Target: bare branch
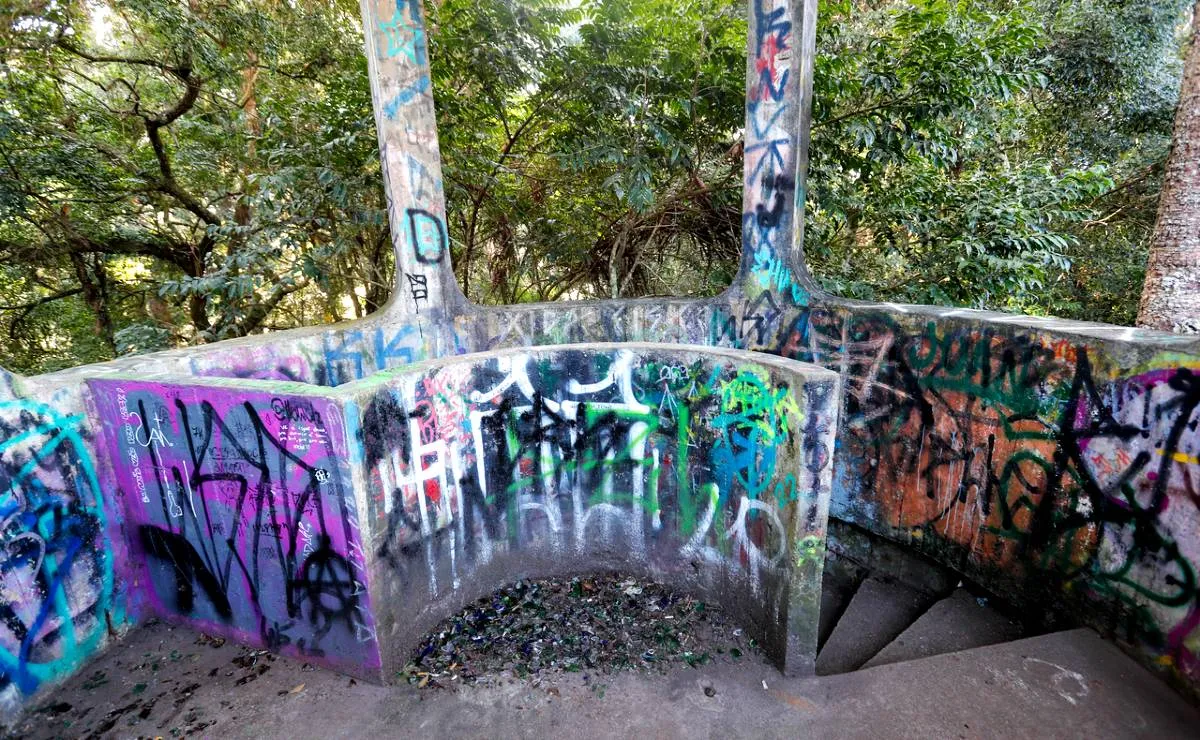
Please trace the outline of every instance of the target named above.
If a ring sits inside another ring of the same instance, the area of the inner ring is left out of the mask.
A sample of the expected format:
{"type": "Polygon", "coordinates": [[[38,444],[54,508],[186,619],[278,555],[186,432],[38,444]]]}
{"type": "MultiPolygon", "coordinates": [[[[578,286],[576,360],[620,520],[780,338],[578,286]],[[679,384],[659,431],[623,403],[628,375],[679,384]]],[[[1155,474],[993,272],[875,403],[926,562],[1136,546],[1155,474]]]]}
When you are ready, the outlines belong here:
{"type": "Polygon", "coordinates": [[[61,35],[55,39],[55,46],[86,60],[96,63],[110,63],[125,64],[150,67],[183,79],[183,73],[190,74],[191,70],[186,66],[171,65],[160,60],[144,57],[128,57],[117,55],[95,54],[80,48],[61,35]]]}
{"type": "Polygon", "coordinates": [[[82,292],[82,288],[76,288],[56,293],[25,304],[13,305],[0,305],[0,311],[12,311],[19,310],[28,312],[42,305],[78,294],[82,292]]]}

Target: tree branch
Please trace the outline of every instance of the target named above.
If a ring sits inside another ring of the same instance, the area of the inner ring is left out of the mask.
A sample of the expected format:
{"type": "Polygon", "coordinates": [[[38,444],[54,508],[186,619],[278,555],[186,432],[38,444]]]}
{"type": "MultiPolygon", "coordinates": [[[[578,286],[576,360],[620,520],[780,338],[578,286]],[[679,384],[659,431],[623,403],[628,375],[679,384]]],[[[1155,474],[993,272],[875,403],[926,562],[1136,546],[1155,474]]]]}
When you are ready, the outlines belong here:
{"type": "Polygon", "coordinates": [[[149,116],[139,113],[143,119],[147,135],[159,166],[161,178],[155,185],[158,190],[173,197],[187,210],[195,215],[208,225],[220,225],[220,219],[194,196],[183,188],[176,179],[160,130],[178,119],[194,106],[202,85],[200,78],[192,76],[190,69],[184,69],[178,76],[186,85],[185,93],[172,109],[156,116],[149,116]]]}
{"type": "Polygon", "coordinates": [[[186,69],[190,74],[190,69],[165,63],[160,60],[142,57],[126,57],[118,55],[95,54],[84,50],[69,41],[61,35],[55,39],[55,46],[86,60],[96,63],[116,63],[151,67],[180,78],[180,72],[186,69]]]}
{"type": "Polygon", "coordinates": [[[166,111],[155,114],[144,113],[140,110],[136,90],[126,82],[134,96],[134,113],[142,119],[159,168],[161,179],[153,184],[156,189],[174,198],[187,210],[209,225],[217,225],[221,220],[194,196],[182,187],[175,177],[160,131],[177,120],[193,108],[202,89],[204,80],[194,74],[190,61],[175,65],[149,58],[96,54],[84,50],[60,36],[55,42],[57,46],[86,60],[96,63],[118,63],[152,67],[175,78],[185,86],[184,93],[174,105],[166,111]]]}
{"type": "Polygon", "coordinates": [[[917,92],[912,92],[907,94],[878,103],[864,108],[853,110],[833,118],[814,122],[811,128],[816,129],[824,126],[836,124],[849,119],[872,113],[909,100],[915,96],[917,92]]]}
{"type": "Polygon", "coordinates": [[[82,288],[75,288],[68,290],[59,292],[28,303],[17,305],[0,305],[0,311],[7,311],[20,310],[29,311],[36,308],[41,305],[82,293],[82,288]]]}
{"type": "Polygon", "coordinates": [[[270,296],[265,300],[257,304],[244,315],[242,319],[224,327],[217,335],[222,338],[229,336],[238,337],[245,336],[257,329],[285,297],[309,285],[309,281],[305,279],[286,286],[282,283],[277,283],[270,296]]]}

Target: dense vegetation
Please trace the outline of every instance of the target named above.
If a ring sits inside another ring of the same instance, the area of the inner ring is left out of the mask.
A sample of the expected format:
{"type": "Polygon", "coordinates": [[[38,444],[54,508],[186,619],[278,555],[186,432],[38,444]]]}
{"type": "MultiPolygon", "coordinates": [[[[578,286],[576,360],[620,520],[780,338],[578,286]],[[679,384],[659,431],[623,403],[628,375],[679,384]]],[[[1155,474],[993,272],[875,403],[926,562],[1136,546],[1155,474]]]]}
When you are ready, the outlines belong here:
{"type": "MultiPolygon", "coordinates": [[[[387,300],[392,268],[357,1],[28,0],[0,7],[0,364],[29,373],[136,352],[364,315],[387,300]]],[[[984,307],[1129,324],[1134,318],[1177,95],[1186,0],[822,0],[806,242],[811,269],[831,290],[855,297],[984,307]]],[[[472,300],[504,303],[573,297],[714,294],[736,270],[740,225],[745,9],[741,0],[442,0],[427,4],[455,267],[472,300]]]]}

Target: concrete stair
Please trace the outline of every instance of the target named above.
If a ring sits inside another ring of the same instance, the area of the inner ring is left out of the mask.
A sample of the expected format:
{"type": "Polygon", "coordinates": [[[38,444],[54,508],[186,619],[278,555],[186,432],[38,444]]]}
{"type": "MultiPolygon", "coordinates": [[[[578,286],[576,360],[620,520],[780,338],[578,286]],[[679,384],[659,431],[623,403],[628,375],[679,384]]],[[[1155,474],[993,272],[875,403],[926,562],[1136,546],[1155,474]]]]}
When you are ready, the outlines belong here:
{"type": "Polygon", "coordinates": [[[818,636],[820,648],[824,646],[867,574],[867,570],[849,560],[831,555],[826,557],[826,566],[823,573],[818,636]]]}
{"type": "Polygon", "coordinates": [[[936,602],[893,640],[861,666],[867,668],[1007,642],[1024,637],[1025,631],[1021,625],[1010,620],[989,605],[986,599],[974,595],[960,587],[950,595],[936,602]]]}
{"type": "Polygon", "coordinates": [[[819,676],[856,671],[885,648],[911,625],[937,600],[936,596],[910,587],[901,583],[872,577],[866,579],[859,587],[817,657],[816,668],[819,676]]]}
{"type": "Polygon", "coordinates": [[[823,585],[816,674],[832,675],[1007,642],[1029,636],[1029,629],[998,611],[994,598],[974,593],[948,576],[948,571],[910,555],[897,561],[895,553],[870,558],[866,564],[832,551],[827,556],[823,585]]]}

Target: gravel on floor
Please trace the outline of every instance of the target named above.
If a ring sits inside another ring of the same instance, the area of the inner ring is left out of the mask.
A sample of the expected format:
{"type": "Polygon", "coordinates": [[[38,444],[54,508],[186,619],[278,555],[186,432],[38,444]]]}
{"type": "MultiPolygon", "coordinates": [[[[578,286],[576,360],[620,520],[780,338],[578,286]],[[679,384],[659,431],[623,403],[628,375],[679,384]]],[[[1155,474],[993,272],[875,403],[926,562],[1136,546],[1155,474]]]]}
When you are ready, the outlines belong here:
{"type": "Polygon", "coordinates": [[[480,599],[444,622],[425,637],[401,675],[421,688],[446,688],[458,683],[472,683],[513,677],[538,681],[548,673],[608,674],[614,671],[662,672],[671,664],[683,663],[696,667],[715,660],[738,661],[749,652],[757,652],[757,645],[716,606],[672,591],[661,585],[620,575],[604,575],[566,580],[524,580],[480,599]]]}

